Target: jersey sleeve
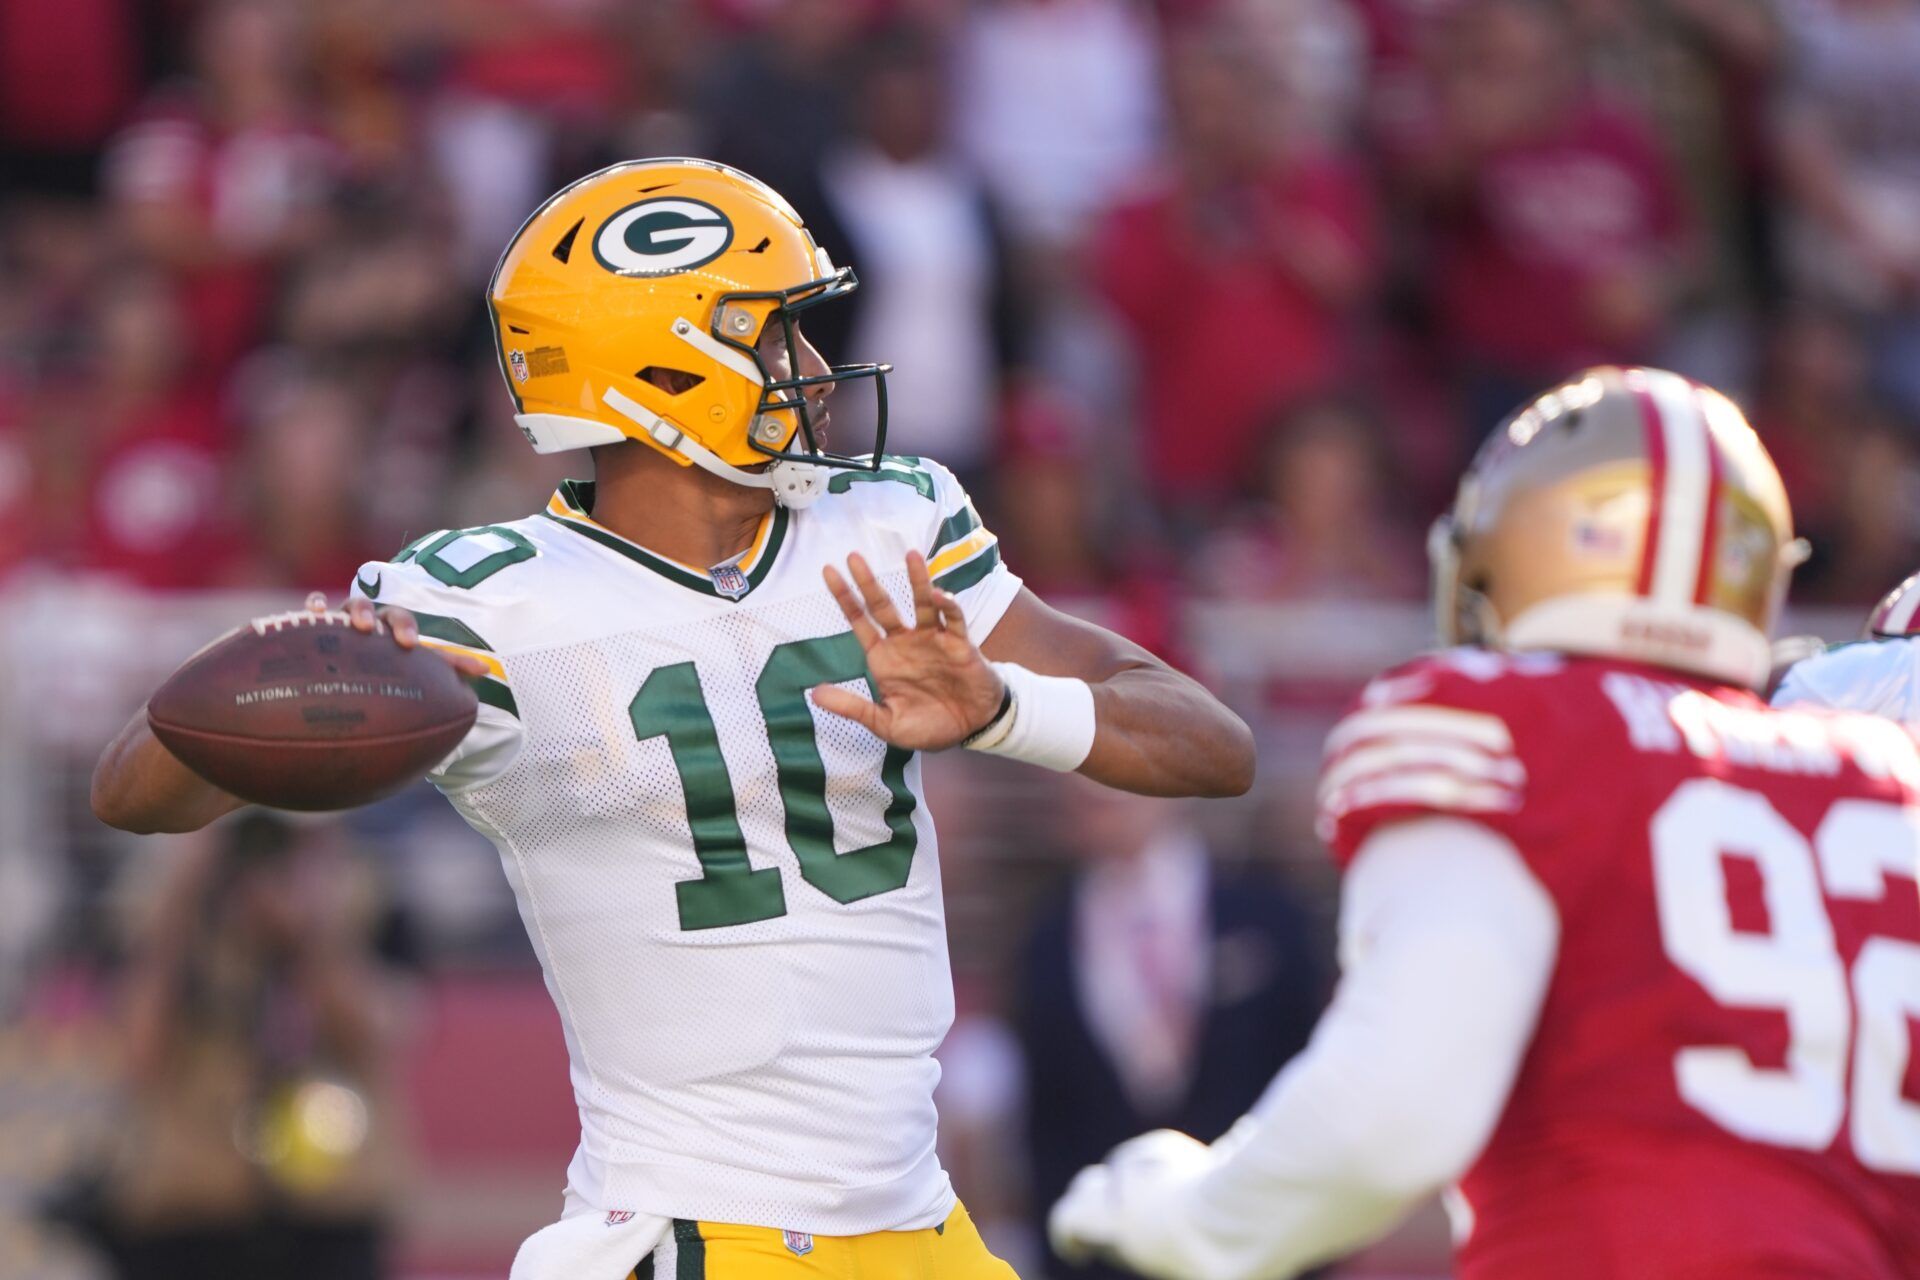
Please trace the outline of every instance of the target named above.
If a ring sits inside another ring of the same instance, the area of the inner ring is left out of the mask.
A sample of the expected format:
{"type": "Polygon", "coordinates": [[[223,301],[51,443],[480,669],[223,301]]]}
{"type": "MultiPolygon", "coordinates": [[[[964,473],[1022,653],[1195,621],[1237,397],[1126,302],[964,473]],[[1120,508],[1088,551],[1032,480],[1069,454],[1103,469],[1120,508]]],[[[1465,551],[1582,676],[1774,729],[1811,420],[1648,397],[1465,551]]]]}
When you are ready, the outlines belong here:
{"type": "Polygon", "coordinates": [[[1862,711],[1890,718],[1920,733],[1920,640],[1893,640],[1842,645],[1796,663],[1788,671],[1772,701],[1778,707],[1805,706],[1862,711]]]}
{"type": "Polygon", "coordinates": [[[935,517],[927,531],[923,548],[934,584],[958,598],[967,621],[969,633],[975,644],[983,642],[1007,611],[1024,584],[1002,560],[997,537],[982,523],[969,496],[954,475],[938,463],[925,461],[921,464],[932,478],[935,517]]]}
{"type": "Polygon", "coordinates": [[[436,575],[420,563],[422,554],[437,546],[456,557],[449,563],[444,555],[433,564],[457,563],[460,554],[447,539],[456,535],[437,533],[410,544],[391,562],[367,562],[357,573],[349,594],[385,606],[398,606],[412,612],[418,624],[422,644],[441,651],[466,655],[479,662],[486,671],[472,683],[479,701],[476,723],[454,751],[427,775],[442,792],[457,793],[498,778],[514,762],[524,737],[520,714],[502,656],[486,638],[488,610],[484,599],[458,584],[458,574],[436,575]]]}
{"type": "Polygon", "coordinates": [[[1327,738],[1316,798],[1319,834],[1345,868],[1374,831],[1397,820],[1433,816],[1464,818],[1484,824],[1523,849],[1534,843],[1529,802],[1534,790],[1515,725],[1524,718],[1524,696],[1517,677],[1500,670],[1497,655],[1476,655],[1426,658],[1376,679],[1327,738]],[[1472,666],[1484,658],[1485,670],[1472,666]]]}

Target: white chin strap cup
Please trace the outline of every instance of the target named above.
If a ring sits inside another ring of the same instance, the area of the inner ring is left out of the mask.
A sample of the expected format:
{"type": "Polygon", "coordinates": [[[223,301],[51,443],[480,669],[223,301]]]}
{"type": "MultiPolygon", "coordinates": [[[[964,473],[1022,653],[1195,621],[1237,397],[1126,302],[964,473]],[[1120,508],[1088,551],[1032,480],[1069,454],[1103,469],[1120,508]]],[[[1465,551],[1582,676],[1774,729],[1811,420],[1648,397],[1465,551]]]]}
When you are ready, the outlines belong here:
{"type": "Polygon", "coordinates": [[[750,472],[734,466],[615,388],[609,387],[603,392],[603,403],[642,427],[656,443],[687,458],[691,463],[721,478],[746,487],[771,489],[780,505],[797,511],[811,504],[827,491],[828,469],[814,464],[776,459],[762,472],[750,472]]]}

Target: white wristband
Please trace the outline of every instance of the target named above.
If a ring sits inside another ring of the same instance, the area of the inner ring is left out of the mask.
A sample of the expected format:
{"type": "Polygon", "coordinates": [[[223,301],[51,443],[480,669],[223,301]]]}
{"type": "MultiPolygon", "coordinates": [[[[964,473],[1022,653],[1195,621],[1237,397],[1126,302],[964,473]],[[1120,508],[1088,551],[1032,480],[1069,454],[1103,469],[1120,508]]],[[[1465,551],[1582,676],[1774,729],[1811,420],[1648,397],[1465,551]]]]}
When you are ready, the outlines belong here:
{"type": "Polygon", "coordinates": [[[1043,676],[1015,663],[996,662],[991,664],[1004,680],[1011,700],[1006,712],[964,745],[969,749],[1012,759],[1063,772],[1074,771],[1085,761],[1092,748],[1097,726],[1092,688],[1079,678],[1043,676]]]}

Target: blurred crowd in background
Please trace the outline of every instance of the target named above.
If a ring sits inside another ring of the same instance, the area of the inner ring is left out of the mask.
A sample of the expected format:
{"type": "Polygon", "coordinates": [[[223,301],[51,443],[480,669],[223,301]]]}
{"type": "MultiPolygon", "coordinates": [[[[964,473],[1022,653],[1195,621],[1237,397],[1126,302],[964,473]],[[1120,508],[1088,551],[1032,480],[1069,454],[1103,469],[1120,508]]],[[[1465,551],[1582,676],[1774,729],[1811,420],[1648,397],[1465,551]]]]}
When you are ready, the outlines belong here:
{"type": "MultiPolygon", "coordinates": [[[[342,594],[355,569],[427,530],[517,519],[583,459],[534,457],[512,425],[482,300],[489,269],[521,219],[557,186],[617,159],[684,153],[732,162],[784,192],[862,291],[806,322],[829,359],[893,362],[890,451],[938,457],[964,477],[1012,565],[1035,588],[1210,674],[1217,655],[1184,621],[1196,603],[1314,604],[1323,645],[1369,608],[1424,596],[1420,535],[1480,437],[1522,398],[1584,365],[1634,361],[1673,367],[1734,393],[1779,459],[1815,557],[1797,581],[1799,599],[1861,605],[1915,568],[1920,527],[1920,0],[58,0],[0,0],[0,591],[84,582],[149,593],[148,617],[209,591],[342,594]]],[[[71,1115],[99,1112],[72,1009],[109,1009],[117,1055],[97,1098],[135,1098],[125,1141],[85,1170],[69,1125],[44,1161],[81,1167],[55,1214],[93,1231],[129,1278],[222,1274],[198,1249],[233,1223],[246,1274],[303,1275],[287,1250],[335,1279],[385,1273],[382,1224],[412,1187],[459,1185],[409,1256],[498,1275],[498,1244],[461,1252],[489,1220],[543,1219],[512,1186],[472,1179],[488,1088],[524,1102],[488,1113],[554,1206],[568,1133],[561,1059],[525,1048],[551,1031],[497,876],[452,819],[416,796],[336,827],[230,832],[149,872],[74,813],[89,742],[73,730],[60,848],[38,851],[65,887],[30,982],[10,974],[0,993],[43,1028],[24,1056],[0,1047],[0,1122],[51,1106],[4,1083],[53,1061],[71,1115]],[[356,857],[436,916],[409,930],[391,904],[302,913],[281,899],[356,857]],[[392,1012],[437,964],[515,976],[482,994],[436,986],[432,1019],[392,1012]],[[408,1094],[430,1177],[410,1178],[378,1120],[408,1094]],[[127,1142],[175,1144],[193,1172],[125,1177],[127,1142]],[[432,1043],[403,1048],[394,1026],[430,1022],[432,1043]],[[184,1208],[149,1193],[183,1179],[196,1187],[184,1208]],[[312,1135],[360,1136],[334,1157],[312,1135]]],[[[964,1020],[948,1048],[947,1142],[964,1194],[1033,1278],[1045,1269],[1019,1228],[1076,1165],[1144,1123],[1217,1133],[1301,1041],[1325,990],[1325,889],[1284,747],[1296,706],[1324,707],[1352,684],[1259,687],[1250,706],[1282,762],[1229,839],[1257,856],[1243,869],[1178,806],[1115,806],[969,761],[929,770],[948,847],[964,1020]]],[[[96,1273],[7,1231],[0,1221],[0,1278],[96,1273]]],[[[21,1144],[0,1141],[0,1209],[25,1215],[21,1144]]]]}
{"type": "Polygon", "coordinates": [[[968,478],[1019,569],[1043,589],[1125,594],[1147,625],[1175,594],[1413,597],[1422,589],[1412,542],[1475,441],[1523,396],[1587,363],[1660,362],[1736,392],[1784,461],[1801,515],[1823,553],[1800,589],[1850,601],[1901,575],[1916,539],[1910,490],[1920,415],[1920,7],[1907,0],[575,0],[4,0],[0,14],[0,571],[89,571],[164,590],[245,584],[341,590],[354,566],[427,528],[506,518],[566,464],[532,460],[509,425],[480,300],[489,267],[523,216],[559,184],[622,157],[690,153],[732,162],[787,193],[831,252],[866,282],[852,305],[808,322],[830,358],[895,362],[894,451],[938,456],[968,478]]]}

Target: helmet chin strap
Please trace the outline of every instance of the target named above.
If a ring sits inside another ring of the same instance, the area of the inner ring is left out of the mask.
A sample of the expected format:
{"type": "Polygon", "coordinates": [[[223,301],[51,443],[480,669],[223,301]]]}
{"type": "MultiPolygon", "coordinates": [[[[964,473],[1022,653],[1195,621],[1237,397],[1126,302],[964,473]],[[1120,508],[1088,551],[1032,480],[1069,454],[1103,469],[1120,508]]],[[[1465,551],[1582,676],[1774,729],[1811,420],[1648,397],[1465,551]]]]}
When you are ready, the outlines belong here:
{"type": "Polygon", "coordinates": [[[610,408],[636,423],[661,447],[686,457],[691,463],[716,476],[745,487],[771,489],[780,505],[797,510],[812,504],[827,490],[827,468],[789,460],[775,460],[761,473],[737,468],[615,387],[607,387],[601,399],[610,408]]]}

